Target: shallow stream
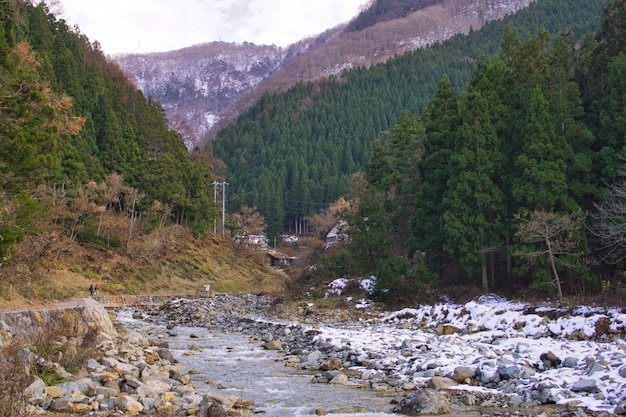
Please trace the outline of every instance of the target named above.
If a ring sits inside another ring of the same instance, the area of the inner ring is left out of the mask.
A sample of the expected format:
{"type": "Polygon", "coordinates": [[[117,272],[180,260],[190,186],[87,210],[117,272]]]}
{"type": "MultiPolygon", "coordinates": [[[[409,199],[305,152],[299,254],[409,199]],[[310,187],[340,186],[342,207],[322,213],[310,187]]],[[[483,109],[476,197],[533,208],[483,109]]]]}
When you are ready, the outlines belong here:
{"type": "MultiPolygon", "coordinates": [[[[298,417],[321,415],[325,413],[335,416],[348,415],[352,417],[378,417],[401,416],[392,412],[394,406],[390,402],[394,394],[338,385],[311,382],[314,373],[286,366],[283,355],[276,351],[264,350],[260,341],[252,341],[247,335],[239,333],[218,334],[201,327],[175,327],[176,337],[166,336],[171,351],[181,364],[194,371],[192,378],[193,385],[203,391],[213,391],[238,397],[244,400],[254,401],[253,409],[260,415],[270,417],[298,417]]],[[[133,320],[124,314],[117,319],[130,328],[157,327],[152,323],[145,323],[133,320]]]]}

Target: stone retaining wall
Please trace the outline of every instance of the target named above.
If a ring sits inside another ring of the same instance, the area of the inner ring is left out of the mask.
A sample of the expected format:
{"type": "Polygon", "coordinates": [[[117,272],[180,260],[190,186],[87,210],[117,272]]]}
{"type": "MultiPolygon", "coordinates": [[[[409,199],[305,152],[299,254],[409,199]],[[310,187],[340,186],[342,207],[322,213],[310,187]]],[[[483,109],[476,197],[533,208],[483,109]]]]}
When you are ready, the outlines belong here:
{"type": "Polygon", "coordinates": [[[115,334],[115,329],[107,311],[102,304],[93,299],[84,298],[82,299],[74,299],[51,306],[15,311],[0,311],[0,346],[2,342],[2,333],[9,333],[14,337],[20,337],[31,341],[44,330],[58,327],[67,337],[84,336],[90,329],[99,328],[102,333],[115,334]]]}

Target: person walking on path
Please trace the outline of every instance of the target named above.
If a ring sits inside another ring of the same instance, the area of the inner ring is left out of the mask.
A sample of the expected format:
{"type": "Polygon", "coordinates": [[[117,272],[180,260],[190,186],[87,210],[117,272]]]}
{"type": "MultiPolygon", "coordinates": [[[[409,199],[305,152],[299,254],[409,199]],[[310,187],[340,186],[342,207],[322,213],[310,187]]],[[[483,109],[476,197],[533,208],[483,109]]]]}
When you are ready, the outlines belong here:
{"type": "Polygon", "coordinates": [[[94,289],[95,291],[95,292],[96,297],[99,293],[99,285],[97,282],[94,289]]]}
{"type": "Polygon", "coordinates": [[[94,294],[94,287],[92,283],[89,288],[90,296],[93,296],[94,294]]]}

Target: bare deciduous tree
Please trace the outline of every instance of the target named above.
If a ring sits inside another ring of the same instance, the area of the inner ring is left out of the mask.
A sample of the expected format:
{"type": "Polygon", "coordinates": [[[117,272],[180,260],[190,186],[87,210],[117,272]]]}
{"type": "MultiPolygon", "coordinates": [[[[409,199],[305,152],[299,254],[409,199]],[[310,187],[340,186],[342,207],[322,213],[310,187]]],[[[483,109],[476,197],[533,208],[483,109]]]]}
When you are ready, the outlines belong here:
{"type": "Polygon", "coordinates": [[[306,217],[310,224],[318,234],[320,238],[324,237],[339,221],[339,213],[343,210],[348,209],[350,203],[342,197],[327,208],[314,215],[306,217]]]}
{"type": "Polygon", "coordinates": [[[97,230],[97,234],[100,235],[104,214],[108,205],[110,204],[119,202],[119,196],[122,189],[123,179],[121,175],[114,173],[107,175],[104,183],[98,185],[97,190],[103,203],[100,209],[100,216],[97,230]]]}
{"type": "Polygon", "coordinates": [[[240,213],[234,214],[233,216],[238,224],[241,228],[241,232],[246,236],[258,233],[263,232],[266,228],[264,217],[259,214],[256,207],[242,206],[240,213]]]}
{"type": "Polygon", "coordinates": [[[130,247],[130,243],[132,238],[133,229],[138,217],[138,214],[136,210],[136,205],[144,196],[144,194],[140,193],[137,189],[129,187],[123,187],[123,191],[127,209],[129,215],[128,238],[127,236],[126,250],[128,251],[130,247]]]}
{"type": "Polygon", "coordinates": [[[601,245],[602,260],[608,263],[613,264],[617,263],[623,259],[626,253],[626,182],[610,186],[604,202],[594,204],[597,211],[592,215],[593,221],[590,230],[597,239],[601,245]]]}
{"type": "Polygon", "coordinates": [[[520,222],[516,235],[522,242],[532,245],[535,250],[518,251],[517,255],[527,258],[535,258],[546,255],[554,278],[553,282],[556,286],[560,303],[563,303],[563,292],[556,264],[567,265],[563,258],[568,255],[574,255],[577,251],[579,243],[574,235],[581,227],[584,216],[581,212],[561,214],[537,211],[520,216],[516,216],[520,222]]]}

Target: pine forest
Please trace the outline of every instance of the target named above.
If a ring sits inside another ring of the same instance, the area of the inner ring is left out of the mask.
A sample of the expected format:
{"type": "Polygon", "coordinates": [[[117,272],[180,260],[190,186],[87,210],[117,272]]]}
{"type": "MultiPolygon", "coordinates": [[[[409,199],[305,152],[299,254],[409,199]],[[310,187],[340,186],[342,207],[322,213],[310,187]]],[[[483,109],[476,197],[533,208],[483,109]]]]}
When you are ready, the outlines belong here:
{"type": "MultiPolygon", "coordinates": [[[[222,181],[228,195],[229,229],[234,233],[244,217],[265,229],[270,240],[305,223],[306,231],[323,239],[336,224],[344,245],[318,250],[299,278],[319,280],[345,276],[377,276],[375,297],[382,302],[409,302],[422,297],[435,297],[441,289],[457,285],[478,287],[484,292],[533,290],[563,297],[607,290],[626,253],[626,216],[624,166],[626,131],[626,0],[540,0],[520,12],[476,30],[370,67],[351,68],[336,76],[298,84],[284,92],[267,94],[206,146],[188,153],[179,134],[170,128],[161,105],[135,88],[116,65],[106,59],[98,44],[50,12],[46,5],[23,0],[0,1],[0,210],[0,264],[15,262],[15,247],[28,236],[39,236],[41,242],[54,242],[54,232],[100,247],[128,252],[134,238],[168,224],[187,229],[198,240],[214,232],[219,212],[214,194],[216,181],[222,181]]],[[[373,7],[352,26],[381,18],[373,7]]],[[[0,265],[0,297],[6,288],[0,265]]]]}

